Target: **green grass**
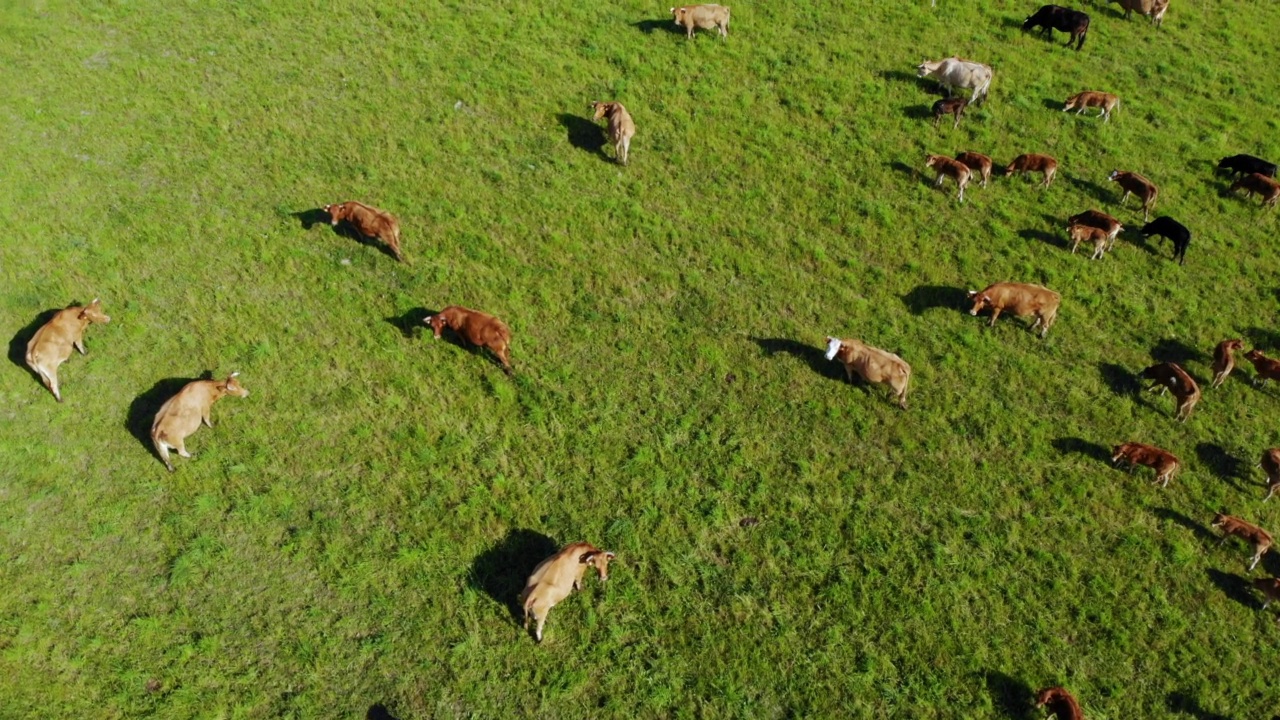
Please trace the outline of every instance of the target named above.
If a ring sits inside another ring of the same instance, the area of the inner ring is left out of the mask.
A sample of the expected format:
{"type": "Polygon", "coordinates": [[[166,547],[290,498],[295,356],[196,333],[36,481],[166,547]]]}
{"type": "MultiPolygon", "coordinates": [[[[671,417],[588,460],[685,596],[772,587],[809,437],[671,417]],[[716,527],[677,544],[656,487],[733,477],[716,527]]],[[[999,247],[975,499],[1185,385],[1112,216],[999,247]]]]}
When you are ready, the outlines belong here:
{"type": "MultiPolygon", "coordinates": [[[[1017,31],[1035,3],[735,3],[728,41],[670,32],[664,5],[578,3],[218,4],[137,2],[31,3],[0,14],[1,89],[0,324],[17,338],[44,311],[100,296],[113,322],[88,331],[89,355],[62,366],[63,405],[12,362],[0,376],[0,717],[360,717],[378,703],[398,717],[1029,717],[1032,688],[1067,684],[1091,717],[1262,718],[1275,712],[1276,622],[1244,588],[1244,546],[1214,547],[1207,521],[1222,509],[1280,530],[1280,503],[1263,504],[1257,455],[1276,443],[1277,390],[1250,387],[1251,368],[1205,396],[1190,423],[1173,423],[1171,400],[1132,392],[1134,372],[1170,353],[1205,380],[1212,345],[1235,335],[1278,353],[1276,213],[1221,193],[1211,163],[1240,151],[1275,159],[1279,10],[1273,3],[1175,1],[1160,32],[1099,5],[1081,53],[1017,31]],[[1104,178],[1112,168],[1138,170],[1161,187],[1157,207],[1194,231],[1186,267],[1170,263],[1168,243],[1127,236],[1100,262],[1065,251],[1064,217],[1094,206],[1139,224],[1104,178]],[[252,396],[222,401],[171,475],[136,435],[165,380],[234,371],[252,396]],[[592,581],[552,612],[541,647],[523,633],[507,607],[545,548],[582,539],[619,553],[607,587],[592,581]],[[1006,161],[1025,151],[1058,156],[1060,177],[1049,191],[999,176],[960,206],[919,174],[924,154],[968,149],[1006,161]],[[1044,283],[1064,295],[1059,322],[1043,342],[1009,319],[988,330],[949,299],[999,279],[1044,283]],[[952,132],[918,116],[937,97],[913,76],[919,59],[953,54],[993,64],[992,97],[952,132]],[[851,387],[819,356],[825,334],[852,336],[899,353],[914,367],[910,411],[899,411],[880,388],[851,387]],[[486,359],[403,324],[452,302],[487,310],[512,326],[514,381],[486,359]],[[292,215],[347,198],[384,207],[400,217],[408,266],[292,215]],[[576,143],[593,99],[623,101],[638,125],[627,169],[576,143]],[[1167,490],[1110,468],[1101,454],[1125,439],[1156,443],[1182,457],[1184,469],[1167,490]],[[1057,112],[1064,97],[1086,88],[1119,93],[1123,103],[1110,124],[1057,112]]],[[[1274,556],[1252,575],[1280,571],[1274,556]]]]}

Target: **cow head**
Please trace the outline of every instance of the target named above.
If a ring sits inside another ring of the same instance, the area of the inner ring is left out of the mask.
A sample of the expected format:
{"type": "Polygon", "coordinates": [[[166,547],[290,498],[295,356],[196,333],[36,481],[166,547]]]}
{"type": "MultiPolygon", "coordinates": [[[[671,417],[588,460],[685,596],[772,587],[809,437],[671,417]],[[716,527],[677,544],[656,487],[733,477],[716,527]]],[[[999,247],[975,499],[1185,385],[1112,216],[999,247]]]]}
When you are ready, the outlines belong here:
{"type": "Polygon", "coordinates": [[[1212,527],[1221,527],[1226,521],[1227,516],[1222,513],[1216,513],[1211,524],[1212,527]]]}
{"type": "Polygon", "coordinates": [[[424,318],[423,322],[432,328],[434,338],[439,339],[444,328],[449,327],[448,321],[442,312],[434,315],[424,318]]]}
{"type": "Polygon", "coordinates": [[[221,383],[218,387],[229,395],[243,398],[249,396],[249,391],[242,386],[238,380],[239,372],[233,372],[224,383],[221,383]]]}
{"type": "Polygon", "coordinates": [[[1111,462],[1116,463],[1125,456],[1127,444],[1116,445],[1112,450],[1112,455],[1111,462]]]}
{"type": "Polygon", "coordinates": [[[346,218],[346,202],[324,206],[323,210],[331,216],[331,225],[336,226],[342,220],[346,218]]]}
{"type": "Polygon", "coordinates": [[[1119,178],[1121,170],[1114,170],[1109,174],[1108,179],[1110,181],[1117,181],[1119,178]]]}
{"type": "Polygon", "coordinates": [[[840,339],[828,336],[827,339],[828,347],[827,345],[826,360],[834,360],[843,343],[840,339]]]}
{"type": "Polygon", "coordinates": [[[942,61],[930,61],[922,58],[922,62],[916,67],[917,71],[918,77],[924,77],[934,72],[941,65],[942,61]]]}
{"type": "Polygon", "coordinates": [[[1243,346],[1243,342],[1242,339],[1233,339],[1228,341],[1227,341],[1224,347],[1228,352],[1233,352],[1241,350],[1243,346]]]}
{"type": "Polygon", "coordinates": [[[992,305],[992,301],[985,293],[981,293],[977,291],[970,291],[968,296],[974,303],[969,313],[975,316],[982,310],[992,305]]]}
{"type": "Polygon", "coordinates": [[[82,308],[78,316],[81,319],[87,320],[92,323],[109,323],[111,318],[102,312],[100,300],[96,297],[90,304],[82,308]]]}
{"type": "Polygon", "coordinates": [[[609,115],[612,110],[613,103],[607,102],[596,101],[591,103],[590,107],[593,111],[593,120],[599,120],[609,115]]]}
{"type": "Polygon", "coordinates": [[[585,552],[579,557],[579,564],[592,566],[596,569],[601,582],[607,581],[608,577],[608,565],[615,557],[615,553],[593,549],[585,552]]]}
{"type": "Polygon", "coordinates": [[[676,25],[683,27],[688,11],[687,7],[674,7],[669,10],[673,16],[673,19],[676,25]]]}
{"type": "Polygon", "coordinates": [[[1264,354],[1259,350],[1255,348],[1251,350],[1244,354],[1245,358],[1251,361],[1256,361],[1265,358],[1264,354]]]}

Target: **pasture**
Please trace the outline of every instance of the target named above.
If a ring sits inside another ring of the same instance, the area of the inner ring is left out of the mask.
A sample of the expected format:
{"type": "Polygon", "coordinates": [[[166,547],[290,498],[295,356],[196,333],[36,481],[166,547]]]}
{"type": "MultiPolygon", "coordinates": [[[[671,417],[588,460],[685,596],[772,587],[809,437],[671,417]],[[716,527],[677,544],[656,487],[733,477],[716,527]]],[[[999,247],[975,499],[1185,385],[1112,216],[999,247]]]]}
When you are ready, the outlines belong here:
{"type": "Polygon", "coordinates": [[[1213,163],[1237,152],[1277,160],[1280,6],[1267,2],[1173,0],[1161,31],[1099,4],[1081,52],[1018,30],[1038,2],[733,3],[727,40],[702,30],[688,42],[663,6],[640,3],[89,2],[29,3],[1,9],[0,162],[0,325],[11,339],[0,390],[0,717],[105,717],[700,717],[1031,718],[1034,688],[1067,685],[1093,720],[1144,717],[1260,719],[1280,711],[1273,671],[1280,628],[1246,578],[1280,574],[1275,552],[1246,577],[1249,550],[1238,540],[1219,548],[1208,522],[1220,510],[1280,531],[1280,501],[1264,504],[1260,452],[1279,443],[1280,389],[1253,387],[1245,360],[1221,388],[1207,389],[1212,346],[1229,336],[1280,355],[1277,212],[1230,196],[1213,163]],[[603,588],[594,578],[552,611],[540,647],[519,626],[514,597],[537,561],[578,539],[618,553],[603,588]],[[251,396],[220,401],[171,475],[146,439],[154,411],[188,379],[236,372],[251,396]],[[20,364],[43,312],[97,297],[111,317],[61,369],[62,405],[20,364]],[[1002,165],[1021,152],[1049,153],[1061,163],[1052,188],[997,174],[962,203],[920,172],[925,153],[985,152],[1002,165]],[[967,110],[958,130],[930,125],[935,84],[916,80],[915,64],[956,54],[994,66],[990,100],[967,110]],[[823,355],[825,336],[854,337],[902,356],[913,368],[909,411],[899,410],[881,386],[851,386],[823,355]],[[1039,283],[1063,294],[1057,323],[1044,341],[1015,318],[970,318],[963,293],[1003,279],[1039,283]],[[484,354],[432,337],[420,319],[450,303],[492,312],[511,326],[513,379],[484,354]],[[1137,236],[1142,211],[1118,207],[1111,169],[1139,171],[1161,188],[1154,215],[1173,215],[1194,232],[1185,267],[1172,263],[1169,242],[1137,236]],[[399,217],[406,264],[317,223],[316,208],[355,198],[399,217]],[[1157,359],[1181,362],[1205,391],[1189,422],[1174,423],[1172,399],[1138,391],[1137,373],[1157,359]],[[1109,466],[1109,447],[1131,439],[1170,449],[1184,465],[1167,490],[1109,466]],[[1068,252],[1064,218],[1092,207],[1117,215],[1127,228],[1104,260],[1068,252]],[[620,100],[637,123],[628,168],[619,167],[587,105],[620,100]],[[1081,89],[1116,93],[1122,101],[1110,122],[1059,111],[1081,89]]]}

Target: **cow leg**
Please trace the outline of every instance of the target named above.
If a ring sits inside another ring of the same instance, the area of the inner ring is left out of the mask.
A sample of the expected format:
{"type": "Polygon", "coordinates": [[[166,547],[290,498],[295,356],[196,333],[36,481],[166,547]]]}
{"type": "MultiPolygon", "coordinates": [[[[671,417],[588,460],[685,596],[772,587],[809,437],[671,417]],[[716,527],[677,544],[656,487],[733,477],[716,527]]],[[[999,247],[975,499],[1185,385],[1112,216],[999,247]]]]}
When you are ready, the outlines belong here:
{"type": "Polygon", "coordinates": [[[545,611],[537,620],[535,635],[537,641],[540,643],[543,636],[543,630],[548,612],[545,611]]]}
{"type": "Polygon", "coordinates": [[[1125,191],[1125,192],[1122,197],[1120,204],[1124,207],[1128,196],[1130,195],[1130,191],[1125,191]]]}
{"type": "Polygon", "coordinates": [[[1278,486],[1280,488],[1280,483],[1270,483],[1268,488],[1268,492],[1264,498],[1264,502],[1270,499],[1275,492],[1278,486]]]}
{"type": "Polygon", "coordinates": [[[1001,308],[994,306],[989,326],[994,326],[997,319],[1001,312],[1001,308]]]}
{"type": "Polygon", "coordinates": [[[184,458],[191,458],[192,456],[185,448],[185,438],[184,440],[180,440],[175,448],[180,456],[184,458]]]}
{"type": "Polygon", "coordinates": [[[934,184],[935,187],[941,186],[944,180],[945,175],[940,173],[937,177],[934,184]]]}
{"type": "Polygon", "coordinates": [[[81,355],[86,355],[87,351],[82,338],[77,340],[73,343],[75,348],[79,351],[81,355]]]}
{"type": "Polygon", "coordinates": [[[1263,552],[1259,551],[1253,556],[1252,561],[1248,568],[1247,572],[1252,572],[1260,560],[1262,556],[1263,552]]]}
{"type": "Polygon", "coordinates": [[[209,413],[203,414],[201,419],[203,424],[207,427],[211,429],[213,428],[209,413]]]}
{"type": "Polygon", "coordinates": [[[168,450],[170,446],[157,436],[153,438],[153,445],[159,457],[164,463],[169,471],[173,472],[175,469],[170,459],[168,450]]]}

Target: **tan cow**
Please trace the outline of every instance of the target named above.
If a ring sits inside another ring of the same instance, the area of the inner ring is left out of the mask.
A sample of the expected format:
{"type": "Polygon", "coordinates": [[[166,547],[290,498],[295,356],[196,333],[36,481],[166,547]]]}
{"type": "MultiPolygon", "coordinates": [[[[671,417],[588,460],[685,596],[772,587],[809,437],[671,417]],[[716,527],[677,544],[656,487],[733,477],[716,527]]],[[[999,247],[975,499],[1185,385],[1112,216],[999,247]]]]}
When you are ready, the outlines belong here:
{"type": "Polygon", "coordinates": [[[1068,237],[1072,241],[1071,252],[1075,253],[1082,241],[1091,241],[1094,245],[1094,252],[1090,259],[1097,259],[1101,258],[1108,245],[1109,234],[1106,230],[1088,225],[1082,224],[1069,224],[1068,229],[1068,237]]]}
{"type": "Polygon", "coordinates": [[[991,174],[993,163],[992,159],[988,156],[974,152],[967,151],[958,154],[955,159],[965,165],[970,171],[971,175],[977,175],[981,178],[980,187],[986,187],[991,174]]]}
{"type": "Polygon", "coordinates": [[[1264,502],[1268,500],[1280,486],[1280,448],[1271,448],[1263,451],[1259,465],[1263,470],[1267,477],[1268,491],[1264,499],[1264,502]]]}
{"type": "Polygon", "coordinates": [[[1018,156],[1005,168],[1006,175],[1015,175],[1030,172],[1043,172],[1042,186],[1046,188],[1050,186],[1056,174],[1058,163],[1056,159],[1042,154],[1027,153],[1018,156]]]}
{"type": "Polygon", "coordinates": [[[951,177],[957,184],[959,188],[958,202],[964,202],[964,191],[971,176],[970,170],[965,164],[944,156],[931,154],[926,156],[925,165],[938,173],[934,185],[939,188],[946,177],[951,177]]]}
{"type": "Polygon", "coordinates": [[[1212,368],[1214,375],[1211,385],[1214,389],[1221,385],[1233,370],[1235,363],[1234,352],[1242,349],[1243,345],[1242,339],[1229,339],[1221,342],[1215,347],[1212,368]]]}
{"type": "Polygon", "coordinates": [[[1068,225],[1087,225],[1105,230],[1108,234],[1108,251],[1112,249],[1116,238],[1123,229],[1123,225],[1114,217],[1095,209],[1091,209],[1068,218],[1068,225]]]}
{"type": "Polygon", "coordinates": [[[617,161],[624,166],[628,164],[629,144],[636,131],[634,123],[629,113],[621,103],[595,101],[590,106],[594,111],[593,120],[598,121],[603,118],[607,118],[608,135],[615,148],[615,154],[617,161]]]}
{"type": "Polygon", "coordinates": [[[1139,464],[1153,468],[1157,473],[1154,482],[1166,487],[1170,480],[1180,467],[1180,462],[1176,456],[1160,448],[1142,443],[1128,442],[1113,448],[1112,462],[1118,465],[1122,463],[1127,464],[1131,469],[1139,464]]]}
{"type": "Polygon", "coordinates": [[[508,354],[510,342],[510,330],[501,320],[489,314],[459,306],[448,306],[434,315],[426,317],[423,322],[433,328],[434,339],[440,339],[443,328],[450,328],[459,336],[471,344],[490,349],[501,362],[505,372],[510,375],[513,371],[508,354]]]}
{"type": "Polygon", "coordinates": [[[730,19],[730,7],[714,4],[703,4],[688,6],[676,7],[669,9],[676,25],[686,30],[688,40],[694,37],[695,29],[718,29],[721,38],[727,37],[727,29],[730,19]]]}
{"type": "Polygon", "coordinates": [[[356,201],[349,201],[336,204],[324,206],[324,210],[331,216],[331,225],[336,226],[345,221],[361,238],[370,238],[380,241],[390,249],[398,260],[404,261],[400,244],[400,231],[398,221],[390,213],[356,201]]]}
{"type": "Polygon", "coordinates": [[[37,330],[28,343],[25,358],[27,366],[33,370],[55,397],[58,402],[62,402],[59,386],[58,367],[70,357],[73,347],[83,355],[87,353],[83,337],[88,326],[93,323],[109,323],[110,317],[102,312],[100,300],[96,298],[87,306],[71,306],[56,313],[47,323],[37,330]]]}
{"type": "Polygon", "coordinates": [[[602,583],[608,580],[608,563],[615,558],[614,553],[602,551],[585,542],[577,542],[566,546],[554,555],[541,562],[529,577],[518,601],[524,612],[524,628],[528,629],[530,620],[536,620],[535,638],[539,643],[542,639],[544,626],[550,609],[570,595],[572,591],[581,589],[584,575],[588,567],[594,567],[602,583]]]}
{"type": "Polygon", "coordinates": [[[1218,513],[1211,524],[1214,528],[1221,528],[1224,534],[1218,545],[1221,545],[1234,535],[1252,544],[1255,551],[1247,571],[1251,572],[1271,546],[1273,541],[1270,535],[1259,527],[1234,516],[1218,513]]]}
{"type": "Polygon", "coordinates": [[[1109,122],[1112,110],[1119,107],[1119,97],[1109,93],[1094,91],[1084,91],[1069,97],[1064,104],[1063,112],[1074,110],[1079,114],[1083,113],[1086,108],[1096,107],[1101,110],[1100,117],[1104,117],[1104,122],[1109,122]]]}
{"type": "Polygon", "coordinates": [[[911,374],[911,367],[898,355],[865,344],[855,339],[841,339],[827,337],[828,346],[826,356],[828,360],[837,360],[844,365],[848,379],[851,383],[855,372],[866,381],[888,385],[894,394],[901,408],[907,409],[906,397],[911,374]]]}
{"type": "Polygon", "coordinates": [[[1045,336],[1055,321],[1061,299],[1059,293],[1037,285],[1024,283],[1004,282],[994,284],[981,291],[969,291],[968,298],[975,301],[969,313],[974,316],[984,309],[992,308],[992,315],[989,325],[993,326],[1001,313],[1007,311],[1019,317],[1030,315],[1034,315],[1036,319],[1030,329],[1041,327],[1041,338],[1045,336]]]}
{"type": "Polygon", "coordinates": [[[155,417],[151,431],[151,438],[156,452],[171,472],[175,470],[168,451],[174,448],[182,458],[190,458],[191,454],[185,449],[185,438],[197,431],[202,423],[211,429],[213,426],[210,418],[211,406],[223,396],[248,397],[249,392],[239,384],[238,373],[233,373],[225,380],[198,380],[189,383],[162,405],[155,417]]]}

